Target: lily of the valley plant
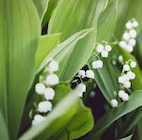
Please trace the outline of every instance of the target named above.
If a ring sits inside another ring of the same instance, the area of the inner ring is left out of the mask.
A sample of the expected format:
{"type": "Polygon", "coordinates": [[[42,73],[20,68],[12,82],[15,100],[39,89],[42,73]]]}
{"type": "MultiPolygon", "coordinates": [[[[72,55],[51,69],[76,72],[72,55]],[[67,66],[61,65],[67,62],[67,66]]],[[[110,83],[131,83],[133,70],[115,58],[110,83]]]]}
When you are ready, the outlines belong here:
{"type": "Polygon", "coordinates": [[[0,0],[0,140],[107,140],[114,140],[118,139],[123,140],[142,140],[142,81],[142,26],[141,9],[142,1],[138,0],[134,1],[130,0],[0,0]]]}

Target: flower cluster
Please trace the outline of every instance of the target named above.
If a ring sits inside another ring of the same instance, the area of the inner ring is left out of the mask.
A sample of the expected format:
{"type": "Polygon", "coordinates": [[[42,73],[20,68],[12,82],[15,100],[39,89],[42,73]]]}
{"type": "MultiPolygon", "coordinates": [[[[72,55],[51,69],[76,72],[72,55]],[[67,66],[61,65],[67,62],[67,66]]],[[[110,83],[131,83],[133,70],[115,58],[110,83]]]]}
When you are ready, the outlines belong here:
{"type": "Polygon", "coordinates": [[[51,61],[46,69],[47,69],[48,73],[48,74],[46,73],[44,77],[43,75],[41,80],[40,78],[40,82],[35,85],[35,91],[38,95],[42,96],[42,101],[38,103],[37,108],[37,112],[39,113],[35,115],[33,121],[32,120],[32,125],[34,126],[39,124],[45,120],[45,117],[42,115],[40,114],[45,114],[50,111],[52,110],[52,105],[51,100],[53,100],[55,96],[55,92],[53,88],[51,87],[56,85],[59,84],[59,79],[58,77],[54,72],[58,71],[59,67],[59,65],[57,61],[53,60],[51,60],[51,61]]]}
{"type": "Polygon", "coordinates": [[[136,44],[136,39],[137,33],[135,29],[138,25],[138,22],[134,19],[129,21],[128,21],[125,26],[126,26],[126,30],[123,34],[122,39],[119,43],[119,46],[123,48],[129,52],[131,53],[132,51],[133,53],[134,47],[136,44]]]}
{"type": "MultiPolygon", "coordinates": [[[[96,49],[97,55],[97,57],[107,58],[109,54],[109,53],[111,50],[112,49],[110,45],[107,45],[109,44],[105,42],[104,41],[105,45],[101,44],[98,44],[95,49],[96,49]]],[[[103,60],[102,62],[99,58],[99,60],[96,60],[92,62],[92,68],[94,69],[98,69],[103,67],[103,60]]]]}
{"type": "MultiPolygon", "coordinates": [[[[123,101],[128,101],[129,99],[129,94],[126,92],[124,91],[126,90],[130,88],[131,88],[131,80],[134,80],[136,76],[134,72],[132,72],[132,69],[136,67],[136,62],[132,60],[128,60],[130,61],[126,61],[126,62],[123,66],[122,73],[121,71],[121,75],[122,76],[118,77],[118,83],[120,84],[120,88],[121,88],[118,92],[118,94],[117,94],[119,98],[123,101]]],[[[118,106],[118,102],[117,99],[112,99],[111,102],[112,107],[116,107],[118,106]]]]}
{"type": "MultiPolygon", "coordinates": [[[[95,49],[95,50],[97,53],[97,54],[95,53],[95,58],[98,57],[99,59],[94,61],[93,61],[91,65],[92,69],[98,69],[103,67],[103,62],[104,61],[100,60],[100,57],[105,58],[107,58],[109,54],[109,53],[111,50],[112,49],[110,45],[107,45],[109,44],[105,42],[104,41],[105,45],[101,44],[98,44],[95,49]]],[[[78,84],[80,91],[78,95],[79,97],[83,97],[83,93],[86,92],[86,85],[84,84],[82,79],[86,78],[93,79],[95,78],[95,75],[93,70],[89,69],[90,70],[79,70],[77,76],[77,78],[78,76],[81,82],[82,83],[78,84]]],[[[75,82],[77,82],[77,80],[72,81],[75,82]]]]}

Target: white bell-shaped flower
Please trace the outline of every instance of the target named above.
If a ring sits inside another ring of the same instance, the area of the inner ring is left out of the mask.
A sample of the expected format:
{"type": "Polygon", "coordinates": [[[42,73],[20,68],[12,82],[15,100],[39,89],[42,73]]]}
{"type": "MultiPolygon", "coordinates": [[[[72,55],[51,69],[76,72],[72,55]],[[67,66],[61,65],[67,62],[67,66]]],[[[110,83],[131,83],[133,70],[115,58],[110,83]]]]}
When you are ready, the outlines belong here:
{"type": "Polygon", "coordinates": [[[127,30],[132,29],[133,26],[131,21],[128,21],[125,26],[127,27],[125,28],[129,29],[127,30]]]}
{"type": "Polygon", "coordinates": [[[132,25],[134,28],[138,26],[140,24],[136,21],[134,21],[133,20],[132,25]]]}
{"type": "Polygon", "coordinates": [[[130,66],[131,68],[135,68],[136,66],[136,62],[135,61],[131,61],[130,66]]]}
{"type": "Polygon", "coordinates": [[[46,88],[44,84],[42,83],[37,83],[35,86],[35,90],[37,94],[44,94],[44,92],[46,88]]]}
{"type": "Polygon", "coordinates": [[[123,39],[127,41],[130,39],[130,36],[128,32],[125,32],[123,35],[123,39]]]}
{"type": "Polygon", "coordinates": [[[104,50],[101,52],[101,56],[105,58],[108,57],[108,51],[104,50]]]}
{"type": "Polygon", "coordinates": [[[91,70],[87,70],[86,73],[86,77],[89,78],[94,79],[94,72],[91,70]]]}
{"type": "Polygon", "coordinates": [[[128,42],[129,45],[135,46],[136,44],[136,40],[134,39],[130,39],[128,42]]]}
{"type": "Polygon", "coordinates": [[[53,86],[59,84],[59,77],[55,74],[51,74],[47,76],[46,79],[46,83],[49,85],[53,86]]]}
{"type": "Polygon", "coordinates": [[[106,45],[105,48],[106,51],[109,52],[110,52],[112,48],[111,47],[110,45],[106,45]]]}
{"type": "Polygon", "coordinates": [[[34,116],[34,120],[32,122],[32,126],[36,126],[42,123],[45,119],[45,117],[41,116],[43,115],[38,114],[34,116]]]}
{"type": "Polygon", "coordinates": [[[97,45],[96,50],[99,54],[100,53],[104,50],[104,46],[102,44],[98,44],[100,45],[97,45]]]}
{"type": "Polygon", "coordinates": [[[112,99],[111,102],[112,107],[118,107],[118,101],[116,99],[112,99]]]}
{"type": "Polygon", "coordinates": [[[47,112],[52,110],[52,105],[50,101],[41,101],[43,102],[39,102],[38,107],[38,111],[41,113],[47,113],[47,112]]]}
{"type": "Polygon", "coordinates": [[[126,65],[123,65],[123,70],[125,71],[129,71],[130,70],[130,66],[128,64],[124,64],[126,65]]]}
{"type": "Polygon", "coordinates": [[[59,69],[59,65],[57,61],[53,60],[49,63],[49,70],[53,72],[60,70],[59,69]]]}
{"type": "Polygon", "coordinates": [[[130,37],[135,38],[136,38],[137,34],[136,30],[132,29],[129,31],[129,33],[130,37]]]}
{"type": "Polygon", "coordinates": [[[46,100],[53,100],[55,95],[55,93],[54,89],[50,88],[46,88],[44,92],[44,96],[46,100]]]}
{"type": "Polygon", "coordinates": [[[78,74],[81,78],[85,78],[86,76],[86,74],[84,70],[80,70],[79,69],[78,74]]]}
{"type": "Polygon", "coordinates": [[[129,96],[126,92],[121,99],[124,101],[128,101],[129,100],[129,96]]]}
{"type": "Polygon", "coordinates": [[[131,80],[135,79],[136,76],[134,72],[130,71],[128,73],[127,71],[127,76],[129,80],[131,80]]]}
{"type": "Polygon", "coordinates": [[[120,41],[119,44],[120,47],[123,48],[127,48],[127,42],[125,41],[120,41]]]}
{"type": "Polygon", "coordinates": [[[86,92],[86,85],[82,83],[78,85],[78,88],[80,92],[86,92]]]}
{"type": "Polygon", "coordinates": [[[93,61],[92,64],[92,68],[95,69],[102,68],[103,66],[103,61],[99,60],[95,61],[93,61]]]}
{"type": "Polygon", "coordinates": [[[121,90],[119,90],[118,93],[119,98],[123,98],[124,94],[125,96],[125,91],[121,90]]]}

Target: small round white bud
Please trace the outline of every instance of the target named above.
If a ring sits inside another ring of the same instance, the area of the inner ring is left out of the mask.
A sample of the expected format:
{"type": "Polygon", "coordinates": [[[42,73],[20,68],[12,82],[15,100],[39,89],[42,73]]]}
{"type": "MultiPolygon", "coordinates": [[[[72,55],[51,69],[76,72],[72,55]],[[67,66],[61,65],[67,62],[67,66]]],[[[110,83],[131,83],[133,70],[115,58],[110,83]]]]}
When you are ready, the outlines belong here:
{"type": "Polygon", "coordinates": [[[130,37],[135,38],[136,38],[137,34],[136,30],[132,29],[129,31],[129,33],[130,37]]]}
{"type": "Polygon", "coordinates": [[[50,71],[54,72],[59,70],[59,65],[57,61],[53,60],[49,63],[49,67],[50,71]]]}
{"type": "Polygon", "coordinates": [[[101,56],[105,58],[108,57],[108,51],[104,50],[101,52],[101,56]]]}
{"type": "Polygon", "coordinates": [[[43,94],[46,88],[44,84],[42,83],[37,83],[35,86],[35,90],[37,94],[43,94]]]}
{"type": "Polygon", "coordinates": [[[59,79],[57,75],[55,74],[51,74],[47,76],[46,79],[46,83],[52,86],[59,84],[59,79]]]}
{"type": "Polygon", "coordinates": [[[96,50],[99,54],[100,53],[104,50],[104,46],[100,44],[98,46],[97,44],[96,50]]]}
{"type": "Polygon", "coordinates": [[[41,113],[47,113],[47,112],[52,110],[52,106],[51,102],[47,101],[43,101],[39,103],[38,106],[38,111],[41,113]]]}
{"type": "Polygon", "coordinates": [[[129,29],[131,29],[133,26],[131,22],[129,20],[126,24],[126,28],[129,29]]]}
{"type": "Polygon", "coordinates": [[[112,107],[118,107],[118,101],[116,99],[112,99],[111,102],[112,107]]]}
{"type": "Polygon", "coordinates": [[[46,88],[44,92],[44,96],[46,100],[53,100],[55,95],[55,91],[51,88],[46,88]]]}

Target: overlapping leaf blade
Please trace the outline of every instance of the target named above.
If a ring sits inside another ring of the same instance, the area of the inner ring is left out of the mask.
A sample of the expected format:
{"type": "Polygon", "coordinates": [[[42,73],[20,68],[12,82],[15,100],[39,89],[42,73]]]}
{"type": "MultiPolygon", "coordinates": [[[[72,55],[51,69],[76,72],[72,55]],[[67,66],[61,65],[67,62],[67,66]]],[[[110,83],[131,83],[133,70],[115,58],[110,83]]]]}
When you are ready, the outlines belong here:
{"type": "Polygon", "coordinates": [[[37,11],[39,15],[39,18],[42,20],[44,16],[44,14],[45,14],[48,7],[48,4],[49,0],[33,0],[34,3],[36,7],[37,11]]]}
{"type": "Polygon", "coordinates": [[[55,34],[51,35],[46,35],[41,37],[39,46],[37,51],[36,60],[36,68],[37,70],[40,66],[40,65],[48,55],[58,44],[60,40],[60,34],[55,34]]]}
{"type": "Polygon", "coordinates": [[[77,89],[73,91],[58,104],[57,105],[53,110],[52,112],[48,114],[46,119],[44,123],[43,123],[37,127],[33,127],[22,136],[21,137],[19,140],[25,140],[30,139],[41,140],[53,139],[51,140],[61,139],[63,140],[68,137],[71,138],[75,138],[80,136],[84,134],[90,130],[92,128],[93,124],[93,119],[90,110],[86,108],[81,104],[80,100],[77,95],[78,93],[78,89],[77,89]],[[81,118],[83,114],[85,120],[82,121],[78,118],[81,118]],[[86,124],[86,128],[81,127],[81,128],[78,127],[84,125],[82,124],[86,124]],[[89,122],[88,126],[86,120],[86,119],[90,119],[89,122]],[[76,118],[79,121],[77,122],[76,123],[76,118]],[[70,133],[69,134],[67,133],[66,132],[66,131],[70,133]],[[79,110],[80,108],[81,112],[79,110]],[[59,134],[64,134],[62,135],[59,134]]]}
{"type": "Polygon", "coordinates": [[[84,39],[79,41],[74,49],[69,55],[67,59],[63,62],[62,69],[63,67],[61,74],[62,72],[61,79],[63,81],[70,81],[78,70],[86,63],[90,56],[94,48],[94,44],[96,40],[97,24],[98,19],[100,14],[104,9],[107,3],[107,1],[101,0],[96,0],[98,1],[92,0],[87,1],[77,0],[79,1],[73,0],[68,1],[64,0],[61,0],[58,5],[49,23],[49,33],[51,33],[62,32],[63,34],[61,41],[65,40],[66,39],[73,34],[78,31],[85,28],[92,28],[92,26],[95,30],[89,35],[84,39]]]}
{"type": "Polygon", "coordinates": [[[36,50],[40,33],[39,20],[36,10],[32,2],[27,0],[25,1],[13,0],[9,1],[5,0],[1,0],[0,3],[1,6],[0,11],[0,25],[1,29],[0,34],[0,53],[1,51],[0,60],[1,58],[0,66],[1,70],[0,75],[0,105],[2,108],[2,112],[8,126],[10,134],[10,138],[14,140],[16,139],[20,124],[22,113],[28,90],[30,88],[33,78],[34,73],[34,69],[36,50]]]}
{"type": "Polygon", "coordinates": [[[128,102],[124,102],[120,104],[117,108],[114,108],[109,111],[105,114],[104,115],[104,116],[100,118],[101,119],[97,121],[99,122],[96,122],[95,128],[92,132],[92,135],[90,135],[89,140],[99,139],[102,134],[110,125],[121,117],[127,114],[141,106],[142,106],[141,97],[142,99],[142,91],[141,90],[134,92],[130,97],[130,98],[128,102]]]}
{"type": "Polygon", "coordinates": [[[69,38],[55,47],[52,51],[53,52],[50,52],[42,62],[42,64],[41,62],[38,68],[37,66],[37,70],[36,73],[38,73],[48,64],[51,59],[54,59],[58,61],[60,63],[64,58],[66,61],[67,54],[72,51],[78,41],[83,39],[86,36],[91,33],[92,29],[86,29],[84,30],[83,30],[74,34],[74,35],[69,38]]]}

